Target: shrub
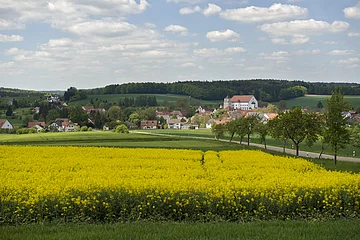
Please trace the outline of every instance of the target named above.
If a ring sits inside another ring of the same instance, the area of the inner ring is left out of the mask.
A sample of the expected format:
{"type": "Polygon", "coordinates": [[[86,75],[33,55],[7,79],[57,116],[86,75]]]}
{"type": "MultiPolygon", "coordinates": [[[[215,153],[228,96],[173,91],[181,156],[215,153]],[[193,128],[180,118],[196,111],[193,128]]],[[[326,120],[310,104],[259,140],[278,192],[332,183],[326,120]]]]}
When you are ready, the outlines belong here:
{"type": "Polygon", "coordinates": [[[81,133],[82,132],[88,131],[88,127],[86,126],[82,126],[80,129],[81,133]]]}
{"type": "Polygon", "coordinates": [[[127,127],[125,126],[127,125],[122,124],[118,126],[117,126],[115,130],[116,133],[129,133],[129,131],[127,127]]]}

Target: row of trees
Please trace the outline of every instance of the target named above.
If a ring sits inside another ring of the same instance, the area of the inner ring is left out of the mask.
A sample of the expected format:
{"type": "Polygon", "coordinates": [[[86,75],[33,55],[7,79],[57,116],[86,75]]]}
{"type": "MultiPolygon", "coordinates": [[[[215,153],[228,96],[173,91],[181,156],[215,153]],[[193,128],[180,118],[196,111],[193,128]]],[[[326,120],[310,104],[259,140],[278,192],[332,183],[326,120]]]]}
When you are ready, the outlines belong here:
{"type": "Polygon", "coordinates": [[[312,94],[317,94],[330,95],[333,90],[338,86],[342,87],[345,94],[350,95],[360,95],[360,85],[352,83],[312,83],[300,81],[273,80],[269,79],[267,80],[257,79],[255,80],[244,80],[222,81],[193,81],[169,83],[132,83],[117,85],[111,85],[101,88],[86,90],[87,95],[112,94],[177,94],[189,96],[197,99],[212,100],[222,100],[225,96],[242,95],[253,95],[259,100],[266,102],[270,102],[299,97],[307,93],[312,94]]]}
{"type": "Polygon", "coordinates": [[[240,143],[247,136],[248,145],[250,145],[251,134],[258,133],[261,141],[266,146],[266,138],[269,134],[276,139],[283,141],[285,148],[286,141],[290,140],[296,148],[296,155],[299,155],[300,144],[304,142],[310,147],[319,140],[323,143],[321,155],[324,149],[324,144],[328,144],[334,152],[334,160],[335,166],[337,161],[337,155],[340,149],[344,148],[347,144],[352,143],[356,146],[360,147],[360,127],[356,127],[351,131],[348,124],[348,119],[343,116],[343,112],[351,108],[349,104],[344,98],[344,95],[340,89],[336,89],[332,94],[331,98],[326,100],[327,110],[324,114],[303,112],[300,108],[296,108],[289,111],[279,113],[277,117],[265,124],[261,123],[258,115],[251,115],[246,118],[240,118],[230,122],[225,125],[213,125],[212,130],[218,140],[227,131],[231,136],[231,141],[236,133],[240,138],[240,143]]]}

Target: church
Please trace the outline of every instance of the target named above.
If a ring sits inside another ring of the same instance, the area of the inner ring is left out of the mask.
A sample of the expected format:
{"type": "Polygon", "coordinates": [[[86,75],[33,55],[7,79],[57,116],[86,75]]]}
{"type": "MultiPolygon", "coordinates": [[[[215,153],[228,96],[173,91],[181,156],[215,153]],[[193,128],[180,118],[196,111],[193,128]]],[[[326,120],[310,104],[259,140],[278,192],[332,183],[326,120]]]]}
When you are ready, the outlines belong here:
{"type": "Polygon", "coordinates": [[[252,110],[258,108],[258,102],[254,96],[252,95],[236,95],[238,96],[233,96],[231,99],[228,95],[224,100],[224,103],[223,108],[226,110],[252,110]]]}

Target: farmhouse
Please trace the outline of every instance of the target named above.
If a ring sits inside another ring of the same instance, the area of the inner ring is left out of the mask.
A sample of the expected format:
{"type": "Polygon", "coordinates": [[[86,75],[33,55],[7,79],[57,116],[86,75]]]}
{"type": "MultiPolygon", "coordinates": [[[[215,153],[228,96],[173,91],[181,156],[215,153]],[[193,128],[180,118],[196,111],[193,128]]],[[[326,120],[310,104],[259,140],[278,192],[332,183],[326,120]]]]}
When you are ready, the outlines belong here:
{"type": "Polygon", "coordinates": [[[0,119],[0,129],[13,129],[13,126],[12,125],[8,120],[4,119],[0,119]]]}
{"type": "Polygon", "coordinates": [[[149,121],[141,121],[141,126],[140,124],[141,129],[157,129],[158,124],[156,120],[153,120],[149,121]]]}
{"type": "Polygon", "coordinates": [[[224,103],[223,108],[226,110],[250,110],[258,108],[258,102],[254,96],[252,95],[239,95],[237,96],[233,96],[231,99],[228,95],[224,100],[224,103]]]}

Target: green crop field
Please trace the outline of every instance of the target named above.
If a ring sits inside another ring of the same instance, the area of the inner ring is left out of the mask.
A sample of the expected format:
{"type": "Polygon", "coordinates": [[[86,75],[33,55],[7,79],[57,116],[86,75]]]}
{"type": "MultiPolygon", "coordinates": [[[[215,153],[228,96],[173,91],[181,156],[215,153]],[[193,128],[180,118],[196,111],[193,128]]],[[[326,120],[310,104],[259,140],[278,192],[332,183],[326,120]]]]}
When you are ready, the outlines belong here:
{"type": "MultiPolygon", "coordinates": [[[[286,107],[290,109],[297,106],[305,107],[309,107],[314,110],[318,109],[317,106],[318,102],[321,101],[325,109],[326,105],[325,100],[332,96],[322,95],[308,95],[306,96],[288,100],[286,102],[286,107]]],[[[360,104],[360,96],[351,96],[349,95],[344,97],[346,98],[344,99],[348,100],[353,108],[357,108],[360,104]]],[[[280,103],[276,102],[275,104],[277,105],[280,103]]]]}
{"type": "Polygon", "coordinates": [[[217,151],[224,150],[229,150],[244,149],[245,147],[234,143],[230,144],[228,143],[209,140],[203,141],[205,140],[188,139],[169,137],[161,137],[148,135],[144,135],[132,133],[128,134],[121,134],[110,132],[76,132],[72,133],[52,133],[30,134],[23,135],[7,134],[0,135],[0,145],[32,145],[63,146],[84,146],[111,147],[134,148],[144,148],[195,149],[206,151],[207,150],[213,150],[217,151]]]}
{"type": "Polygon", "coordinates": [[[127,97],[128,98],[135,98],[142,95],[153,96],[155,96],[159,105],[162,105],[166,99],[168,103],[175,104],[178,100],[182,100],[186,99],[188,101],[191,101],[191,103],[207,106],[213,105],[214,107],[218,108],[221,103],[222,105],[222,101],[212,101],[198,100],[193,98],[190,100],[188,96],[179,95],[167,94],[107,94],[105,95],[89,95],[87,99],[80,100],[78,101],[70,102],[70,105],[85,105],[89,103],[92,98],[94,102],[97,99],[107,101],[111,103],[119,103],[119,101],[127,97]]]}
{"type": "Polygon", "coordinates": [[[165,240],[172,239],[177,240],[181,239],[192,240],[210,240],[249,239],[254,240],[259,239],[275,239],[280,240],[284,239],[301,240],[306,240],[310,239],[319,240],[332,240],[339,239],[354,240],[360,238],[359,227],[360,229],[360,221],[357,219],[353,220],[343,220],[319,222],[285,221],[239,223],[153,223],[149,222],[129,223],[107,224],[98,225],[90,224],[59,224],[29,225],[14,227],[0,227],[0,240],[27,239],[41,240],[94,239],[142,239],[165,240]]]}
{"type": "MultiPolygon", "coordinates": [[[[206,129],[196,130],[177,130],[167,129],[165,130],[149,130],[149,132],[155,133],[159,133],[172,135],[185,136],[203,137],[210,138],[214,138],[214,134],[210,130],[206,129]]],[[[358,158],[360,155],[360,148],[353,147],[350,144],[347,148],[340,150],[338,154],[339,156],[352,157],[354,150],[358,158]]],[[[321,149],[321,142],[316,142],[312,147],[308,147],[305,143],[300,144],[300,151],[316,152],[320,153],[321,149]]],[[[267,145],[274,146],[283,147],[284,143],[273,138],[269,136],[267,138],[267,145]]],[[[251,143],[256,143],[260,144],[260,139],[256,134],[251,137],[251,143]]],[[[325,146],[324,154],[333,154],[329,146],[325,146]]],[[[291,140],[288,140],[285,148],[294,149],[291,140]]],[[[235,136],[234,135],[233,142],[239,142],[239,137],[235,136]]],[[[229,140],[230,138],[230,134],[225,134],[223,138],[229,140]]],[[[243,142],[247,142],[247,138],[243,138],[243,142]]]]}

